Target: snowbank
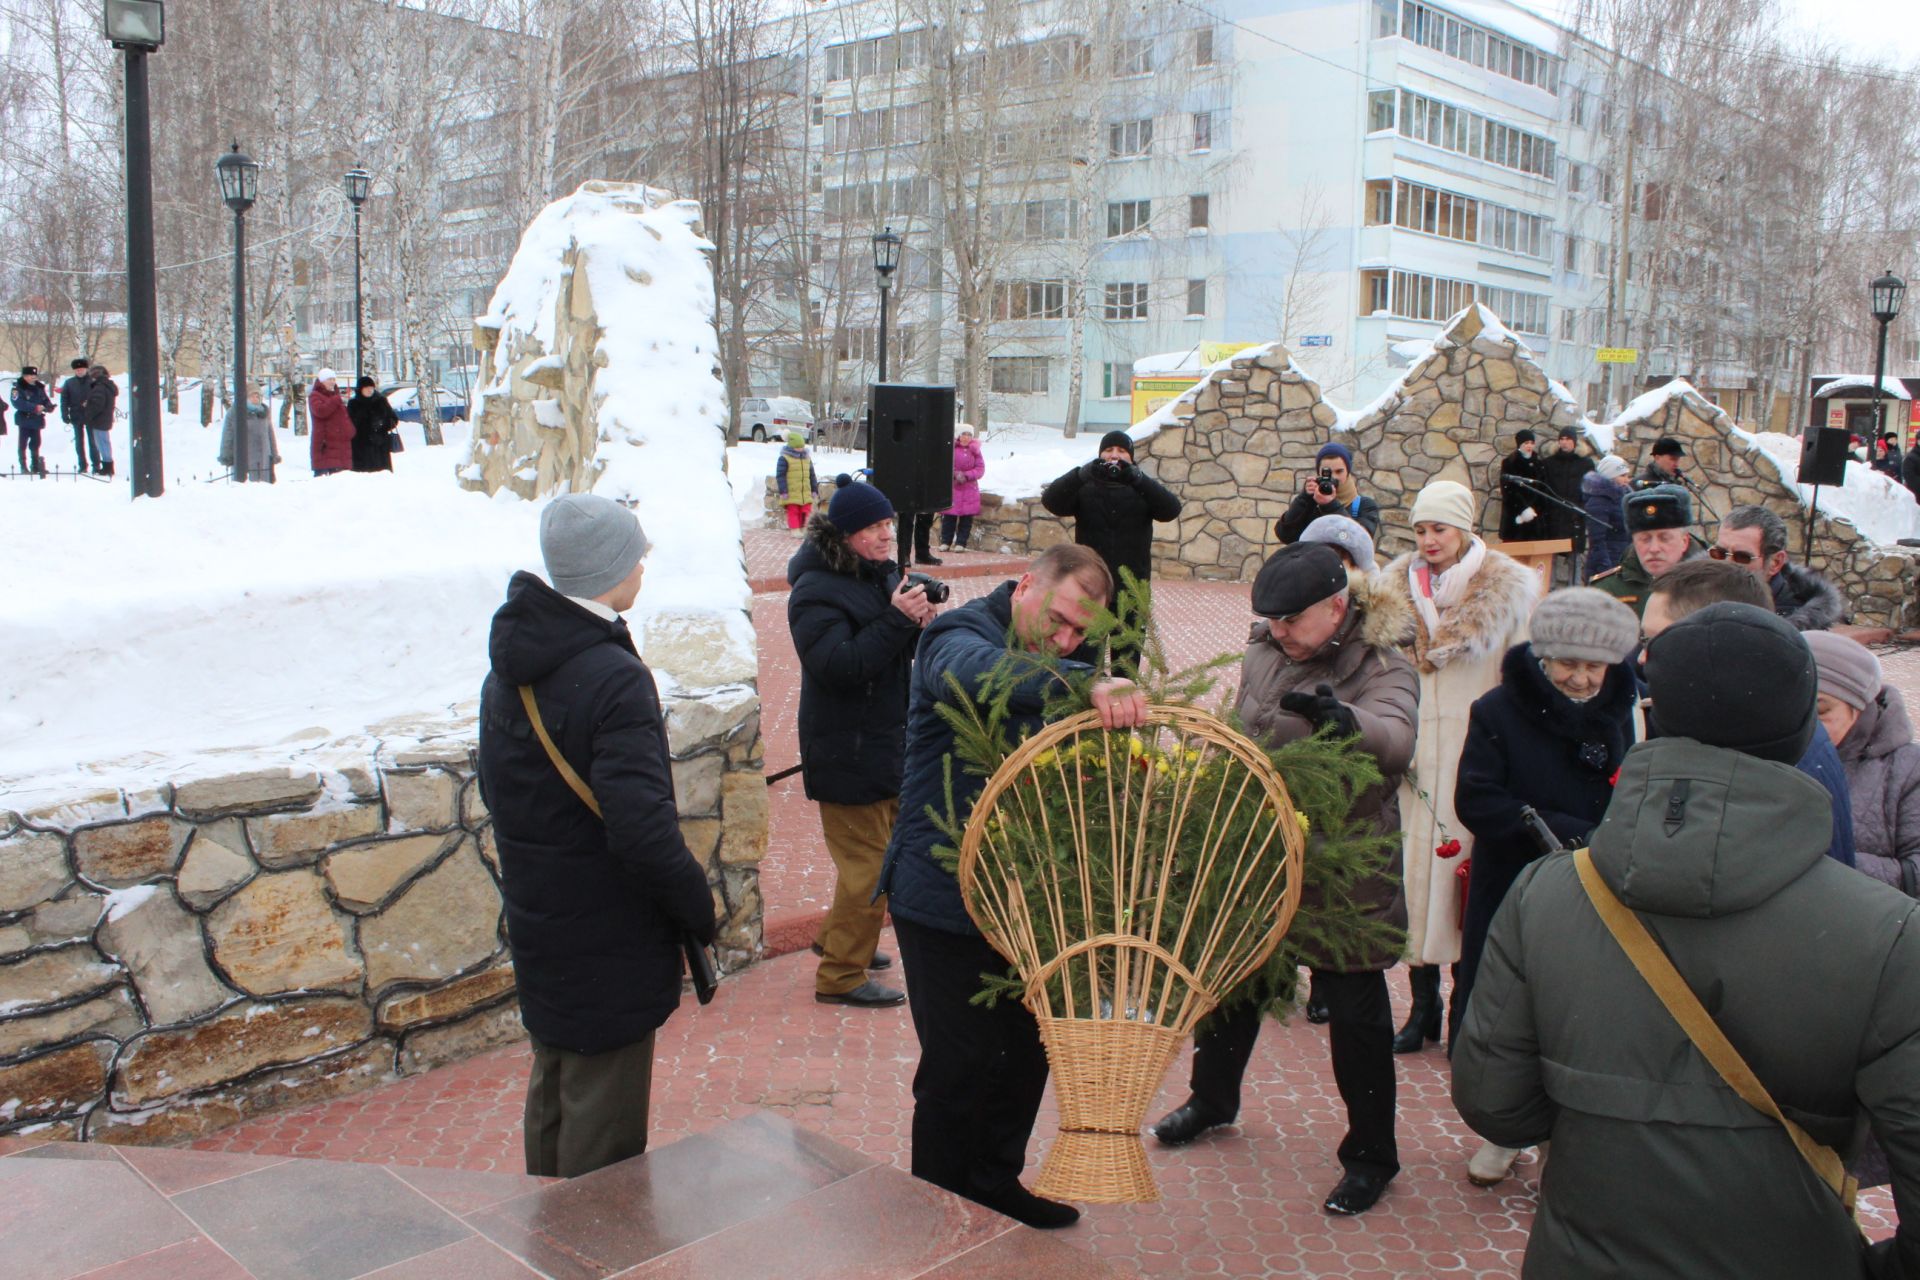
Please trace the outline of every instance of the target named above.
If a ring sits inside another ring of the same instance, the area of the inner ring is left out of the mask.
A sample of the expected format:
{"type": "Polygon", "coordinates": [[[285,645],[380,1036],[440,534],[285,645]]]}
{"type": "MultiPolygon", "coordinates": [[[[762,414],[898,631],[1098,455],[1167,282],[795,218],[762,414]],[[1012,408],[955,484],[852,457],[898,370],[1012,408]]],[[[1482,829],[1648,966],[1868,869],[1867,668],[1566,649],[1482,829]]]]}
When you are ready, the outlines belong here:
{"type": "MultiPolygon", "coordinates": [[[[1892,547],[1902,538],[1920,537],[1920,505],[1903,485],[1855,460],[1846,465],[1844,486],[1820,486],[1818,509],[1831,516],[1850,521],[1871,543],[1892,547]]],[[[1735,427],[1732,433],[1757,446],[1779,471],[1783,481],[1797,490],[1804,505],[1813,503],[1814,487],[1797,483],[1801,438],[1776,432],[1751,432],[1735,427]]]]}

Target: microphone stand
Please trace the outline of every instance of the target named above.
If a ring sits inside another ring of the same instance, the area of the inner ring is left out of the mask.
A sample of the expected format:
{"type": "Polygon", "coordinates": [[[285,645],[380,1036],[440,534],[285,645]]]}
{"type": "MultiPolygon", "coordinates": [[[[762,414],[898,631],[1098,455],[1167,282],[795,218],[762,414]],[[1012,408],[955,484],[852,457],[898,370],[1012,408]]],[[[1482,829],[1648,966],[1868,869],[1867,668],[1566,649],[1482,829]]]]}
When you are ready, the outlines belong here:
{"type": "Polygon", "coordinates": [[[1516,476],[1507,478],[1505,482],[1523,488],[1530,496],[1579,516],[1583,522],[1574,525],[1574,585],[1580,585],[1584,578],[1588,523],[1606,527],[1606,522],[1588,512],[1581,506],[1568,502],[1550,489],[1529,478],[1516,476]]]}

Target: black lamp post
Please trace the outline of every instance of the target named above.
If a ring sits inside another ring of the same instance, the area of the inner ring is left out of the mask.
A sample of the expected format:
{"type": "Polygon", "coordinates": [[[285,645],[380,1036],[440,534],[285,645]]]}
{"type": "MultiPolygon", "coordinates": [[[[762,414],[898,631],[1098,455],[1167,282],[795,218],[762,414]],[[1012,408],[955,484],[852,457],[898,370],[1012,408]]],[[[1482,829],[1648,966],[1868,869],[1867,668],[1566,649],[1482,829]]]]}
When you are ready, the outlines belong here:
{"type": "MultiPolygon", "coordinates": [[[[1875,444],[1886,431],[1882,403],[1884,392],[1883,382],[1888,331],[1891,322],[1898,316],[1906,287],[1905,282],[1889,270],[1883,276],[1872,281],[1870,287],[1872,314],[1879,324],[1879,329],[1874,384],[1874,400],[1875,444]]],[[[1908,442],[1904,428],[1900,433],[1903,448],[1908,442]]]]}
{"type": "Polygon", "coordinates": [[[902,239],[889,226],[872,237],[875,270],[878,276],[880,295],[878,338],[878,382],[886,382],[888,377],[888,351],[887,347],[888,305],[892,274],[897,269],[902,239]]]}
{"type": "Polygon", "coordinates": [[[127,317],[132,496],[159,496],[164,492],[158,376],[159,372],[150,125],[147,56],[164,44],[164,0],[104,0],[103,32],[114,48],[125,51],[125,148],[127,267],[128,274],[127,317]]]}
{"type": "Polygon", "coordinates": [[[354,243],[354,317],[355,339],[355,379],[367,373],[364,358],[364,333],[362,303],[361,210],[370,193],[371,176],[369,172],[357,166],[344,175],[346,195],[353,207],[354,243]]]}
{"type": "Polygon", "coordinates": [[[234,213],[234,251],[232,280],[234,398],[232,403],[233,475],[236,482],[249,481],[252,464],[247,417],[245,290],[245,214],[256,201],[259,164],[240,152],[236,141],[231,151],[223,155],[216,165],[223,200],[234,213]]]}

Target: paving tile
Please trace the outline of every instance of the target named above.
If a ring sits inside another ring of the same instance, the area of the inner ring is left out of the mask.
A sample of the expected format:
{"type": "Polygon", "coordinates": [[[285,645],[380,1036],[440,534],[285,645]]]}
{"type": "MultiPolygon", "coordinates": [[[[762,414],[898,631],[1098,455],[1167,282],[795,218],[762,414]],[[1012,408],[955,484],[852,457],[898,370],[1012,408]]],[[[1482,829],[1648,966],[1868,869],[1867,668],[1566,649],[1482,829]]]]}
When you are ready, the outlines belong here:
{"type": "Polygon", "coordinates": [[[1064,1238],[1021,1227],[1002,1234],[920,1275],[920,1280],[1111,1280],[1129,1274],[1065,1242],[1064,1238]]]}
{"type": "Polygon", "coordinates": [[[41,1160],[41,1159],[118,1162],[120,1158],[116,1147],[106,1144],[56,1141],[41,1144],[30,1149],[14,1153],[16,1158],[41,1160]]]}
{"type": "Polygon", "coordinates": [[[775,1210],[619,1274],[632,1280],[693,1280],[700,1277],[780,1276],[784,1280],[882,1280],[915,1275],[1016,1228],[1008,1219],[938,1189],[891,1167],[871,1167],[775,1210]]]}
{"type": "Polygon", "coordinates": [[[482,1172],[460,1169],[396,1166],[388,1166],[391,1173],[450,1212],[464,1216],[531,1192],[558,1180],[529,1177],[521,1174],[482,1172]]]}
{"type": "Polygon", "coordinates": [[[249,1280],[250,1273],[222,1249],[202,1235],[190,1240],[119,1262],[100,1269],[83,1273],[84,1280],[249,1280]]]}
{"type": "Polygon", "coordinates": [[[0,1162],[0,1275],[10,1280],[59,1280],[143,1255],[198,1237],[196,1227],[127,1166],[114,1160],[9,1158],[0,1162]]]}
{"type": "Polygon", "coordinates": [[[530,1280],[540,1275],[489,1241],[474,1237],[370,1273],[363,1280],[530,1280]]]}
{"type": "Polygon", "coordinates": [[[127,1147],[118,1147],[119,1156],[165,1195],[171,1196],[253,1172],[281,1162],[283,1157],[246,1155],[185,1149],[127,1147]]]}
{"type": "Polygon", "coordinates": [[[770,1116],[754,1116],[651,1151],[646,1159],[630,1160],[561,1185],[544,1189],[472,1216],[467,1221],[499,1245],[540,1271],[563,1280],[611,1275],[779,1207],[871,1165],[871,1161],[770,1116]]]}
{"type": "Polygon", "coordinates": [[[310,1161],[289,1161],[177,1195],[173,1203],[260,1280],[344,1280],[439,1248],[472,1235],[460,1221],[380,1167],[310,1161]]]}

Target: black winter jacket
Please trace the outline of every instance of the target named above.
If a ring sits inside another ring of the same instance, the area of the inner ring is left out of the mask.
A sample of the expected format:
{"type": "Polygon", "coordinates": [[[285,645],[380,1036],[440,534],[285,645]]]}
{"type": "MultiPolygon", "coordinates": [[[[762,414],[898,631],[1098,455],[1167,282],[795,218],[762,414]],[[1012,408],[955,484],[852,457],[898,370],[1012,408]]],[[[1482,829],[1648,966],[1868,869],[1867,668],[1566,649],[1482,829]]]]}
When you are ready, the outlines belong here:
{"type": "Polygon", "coordinates": [[[479,783],[493,821],[522,1018],[531,1036],[544,1046],[591,1054],[631,1045],[665,1022],[679,1003],[683,934],[710,941],[716,926],[707,878],[681,837],[665,727],[653,676],[637,655],[625,622],[604,620],[562,596],[533,573],[514,574],[505,603],[494,616],[489,645],[492,669],[483,686],[479,730],[479,783]],[[534,733],[517,690],[524,683],[533,685],[541,716],[561,753],[588,785],[606,816],[596,818],[558,773],[534,733]]]}
{"type": "Polygon", "coordinates": [[[1827,630],[1843,620],[1845,606],[1836,587],[1817,571],[1788,562],[1769,582],[1776,614],[1799,630],[1827,630]]]}
{"type": "Polygon", "coordinates": [[[346,400],[347,413],[354,430],[351,447],[352,469],[355,473],[392,470],[390,433],[399,426],[398,419],[387,398],[377,392],[367,397],[356,393],[346,400]]]}
{"type": "Polygon", "coordinates": [[[1516,449],[1502,461],[1499,471],[1501,506],[1500,538],[1502,542],[1543,540],[1553,536],[1546,515],[1552,508],[1540,498],[1530,486],[1547,487],[1545,459],[1536,454],[1530,457],[1516,449]],[[1518,519],[1530,508],[1536,517],[1523,524],[1518,519]]]}
{"type": "Polygon", "coordinates": [[[862,560],[822,512],[815,511],[806,527],[805,542],[788,563],[788,625],[802,668],[798,731],[805,793],[811,800],[863,806],[900,795],[913,650],[922,629],[890,603],[901,576],[893,562],[862,560]]]}
{"type": "MultiPolygon", "coordinates": [[[[964,906],[956,877],[935,860],[933,847],[946,841],[928,810],[945,811],[946,761],[955,741],[952,729],[939,714],[939,704],[953,700],[950,675],[970,694],[977,694],[981,681],[1010,650],[1012,581],[935,619],[923,632],[915,658],[901,806],[878,887],[894,916],[949,933],[977,936],[978,932],[964,906]]],[[[1055,678],[1050,672],[1038,672],[1017,688],[1010,702],[1009,734],[1015,739],[1042,726],[1041,709],[1055,678]]],[[[956,760],[953,771],[953,800],[963,822],[986,780],[965,772],[956,760]]],[[[1091,665],[1095,654],[1085,645],[1061,665],[1067,669],[1091,665]]]]}
{"type": "Polygon", "coordinates": [[[1114,575],[1116,592],[1120,586],[1119,570],[1124,567],[1145,583],[1151,572],[1152,523],[1177,520],[1182,507],[1181,499],[1136,466],[1129,465],[1125,480],[1110,479],[1099,470],[1100,464],[1094,461],[1069,471],[1047,485],[1041,497],[1044,508],[1058,517],[1075,519],[1075,541],[1099,553],[1114,575]]]}
{"type": "Polygon", "coordinates": [[[87,378],[82,374],[75,374],[62,381],[59,392],[59,415],[62,421],[74,425],[84,425],[81,410],[86,388],[87,378]]]}
{"type": "Polygon", "coordinates": [[[1276,522],[1275,529],[1278,540],[1283,544],[1298,542],[1306,529],[1314,520],[1327,515],[1343,515],[1355,520],[1365,528],[1370,538],[1378,539],[1381,516],[1376,500],[1361,493],[1351,503],[1320,505],[1308,493],[1302,492],[1294,497],[1287,510],[1276,522]]]}
{"type": "Polygon", "coordinates": [[[118,388],[108,377],[96,377],[90,375],[80,392],[77,401],[78,421],[91,430],[108,430],[112,427],[118,388]]]}
{"type": "Polygon", "coordinates": [[[1627,493],[1615,481],[1590,472],[1581,481],[1582,501],[1591,520],[1586,521],[1588,544],[1586,570],[1589,578],[1616,568],[1622,561],[1630,545],[1630,537],[1626,531],[1623,502],[1627,493]]]}
{"type": "MultiPolygon", "coordinates": [[[[1547,487],[1558,497],[1577,508],[1583,505],[1582,480],[1596,467],[1594,460],[1577,452],[1565,453],[1556,449],[1545,456],[1542,467],[1547,487]]],[[[1550,505],[1541,514],[1547,522],[1550,536],[1557,539],[1575,537],[1577,528],[1588,523],[1575,512],[1550,505]]]]}

